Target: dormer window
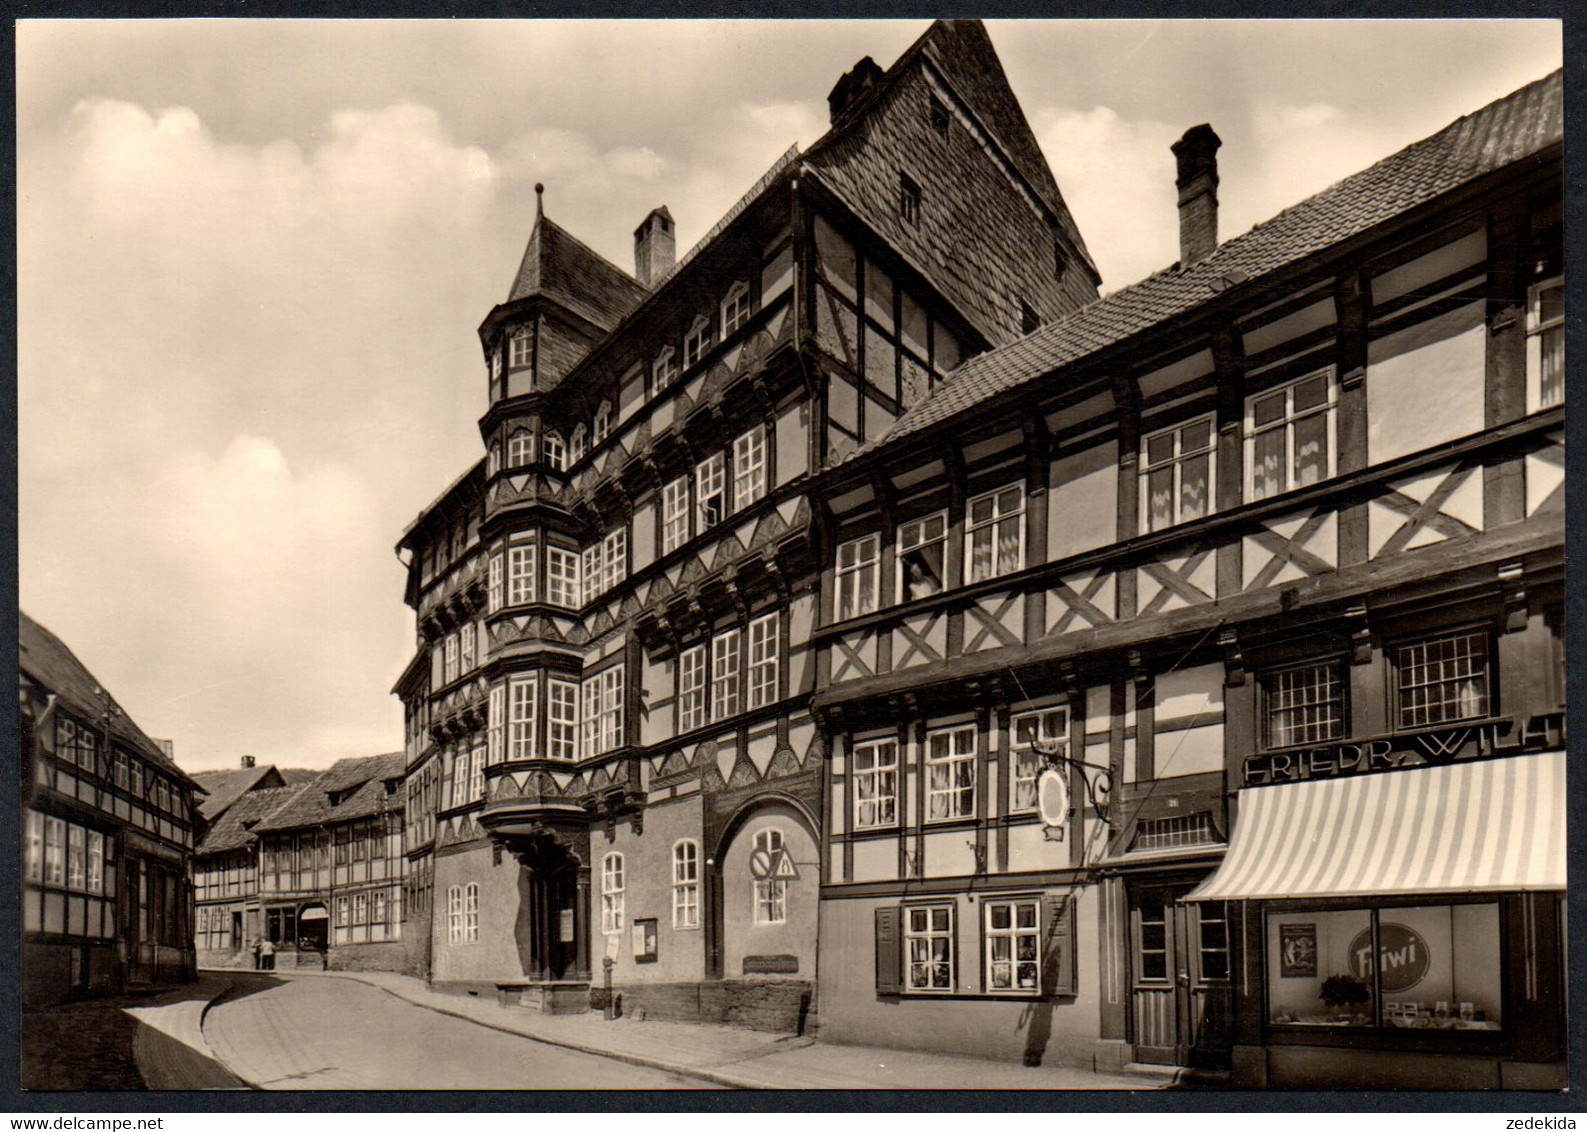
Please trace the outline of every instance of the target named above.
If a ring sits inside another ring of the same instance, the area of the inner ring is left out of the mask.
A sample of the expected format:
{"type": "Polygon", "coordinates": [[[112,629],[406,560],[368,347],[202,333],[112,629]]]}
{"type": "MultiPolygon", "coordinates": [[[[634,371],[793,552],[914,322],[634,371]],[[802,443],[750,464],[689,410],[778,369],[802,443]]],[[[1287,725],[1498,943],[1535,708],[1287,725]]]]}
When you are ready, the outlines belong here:
{"type": "Polygon", "coordinates": [[[1030,334],[1042,325],[1040,318],[1034,310],[1028,303],[1022,300],[1020,304],[1021,320],[1021,334],[1030,334]]]}
{"type": "Polygon", "coordinates": [[[653,366],[653,391],[658,392],[671,385],[677,375],[677,371],[674,350],[669,346],[663,349],[657,356],[653,366]]]}
{"type": "Polygon", "coordinates": [[[934,95],[929,95],[929,102],[928,115],[931,128],[940,136],[946,138],[949,132],[950,120],[949,111],[943,102],[934,95]]]}
{"type": "Polygon", "coordinates": [[[918,225],[921,205],[921,188],[906,174],[900,174],[898,205],[900,219],[912,226],[918,225]]]}
{"type": "Polygon", "coordinates": [[[610,432],[611,418],[611,410],[609,402],[603,402],[597,409],[594,416],[593,427],[592,444],[599,444],[607,438],[610,432]]]}
{"type": "Polygon", "coordinates": [[[709,318],[702,316],[695,320],[684,340],[684,352],[683,363],[685,370],[698,362],[712,344],[709,318]]]}
{"type": "Polygon", "coordinates": [[[725,341],[748,319],[750,312],[749,288],[745,282],[739,280],[730,289],[721,306],[722,337],[725,341]]]}
{"type": "Polygon", "coordinates": [[[552,431],[547,431],[543,437],[543,452],[544,462],[560,472],[567,467],[566,450],[563,439],[559,433],[552,431]]]}
{"type": "Polygon", "coordinates": [[[528,429],[520,429],[513,432],[509,437],[507,453],[507,463],[509,467],[522,467],[532,462],[534,457],[534,448],[533,435],[528,429]]]}
{"type": "Polygon", "coordinates": [[[532,348],[532,342],[530,332],[524,328],[513,335],[510,341],[510,369],[527,368],[531,364],[532,348]]]}

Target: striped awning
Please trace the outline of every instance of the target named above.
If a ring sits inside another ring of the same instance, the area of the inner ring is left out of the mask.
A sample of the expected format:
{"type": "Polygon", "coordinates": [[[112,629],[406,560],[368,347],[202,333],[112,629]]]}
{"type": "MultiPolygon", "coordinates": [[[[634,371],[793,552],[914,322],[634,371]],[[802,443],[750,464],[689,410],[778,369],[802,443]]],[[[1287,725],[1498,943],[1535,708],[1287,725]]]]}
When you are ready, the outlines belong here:
{"type": "Polygon", "coordinates": [[[1565,754],[1547,753],[1241,790],[1231,844],[1220,868],[1186,899],[1208,901],[1542,890],[1566,888],[1565,754]]]}

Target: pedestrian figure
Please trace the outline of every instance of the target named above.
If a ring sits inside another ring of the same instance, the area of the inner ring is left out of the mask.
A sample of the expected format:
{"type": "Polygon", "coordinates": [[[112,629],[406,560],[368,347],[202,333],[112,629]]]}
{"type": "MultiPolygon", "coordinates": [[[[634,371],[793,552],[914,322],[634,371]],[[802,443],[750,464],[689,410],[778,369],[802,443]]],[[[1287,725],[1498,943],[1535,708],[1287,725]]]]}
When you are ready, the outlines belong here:
{"type": "Polygon", "coordinates": [[[254,963],[254,970],[263,970],[262,946],[263,942],[262,937],[256,936],[252,947],[252,951],[254,963]]]}
{"type": "Polygon", "coordinates": [[[269,939],[262,939],[260,945],[260,961],[262,970],[275,970],[275,946],[269,939]]]}

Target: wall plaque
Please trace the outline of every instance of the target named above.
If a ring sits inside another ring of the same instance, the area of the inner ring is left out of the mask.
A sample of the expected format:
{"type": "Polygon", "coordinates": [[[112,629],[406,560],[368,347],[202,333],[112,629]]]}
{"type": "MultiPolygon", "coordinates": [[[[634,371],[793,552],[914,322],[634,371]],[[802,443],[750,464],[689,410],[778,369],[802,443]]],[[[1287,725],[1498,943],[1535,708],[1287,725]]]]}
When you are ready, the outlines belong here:
{"type": "Polygon", "coordinates": [[[745,956],[741,970],[744,975],[761,974],[797,974],[799,970],[799,961],[797,956],[788,954],[780,955],[755,955],[745,956]]]}

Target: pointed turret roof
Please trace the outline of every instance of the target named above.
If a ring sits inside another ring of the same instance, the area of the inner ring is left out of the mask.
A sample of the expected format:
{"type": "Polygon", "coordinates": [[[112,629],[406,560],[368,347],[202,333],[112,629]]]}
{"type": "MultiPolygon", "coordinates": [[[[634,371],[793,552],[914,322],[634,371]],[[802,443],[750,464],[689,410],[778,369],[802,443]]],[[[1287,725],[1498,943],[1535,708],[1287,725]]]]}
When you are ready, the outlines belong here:
{"type": "Polygon", "coordinates": [[[604,330],[610,330],[646,296],[647,292],[633,278],[544,216],[542,185],[536,184],[537,206],[535,222],[506,302],[511,303],[538,295],[551,299],[604,330]]]}

